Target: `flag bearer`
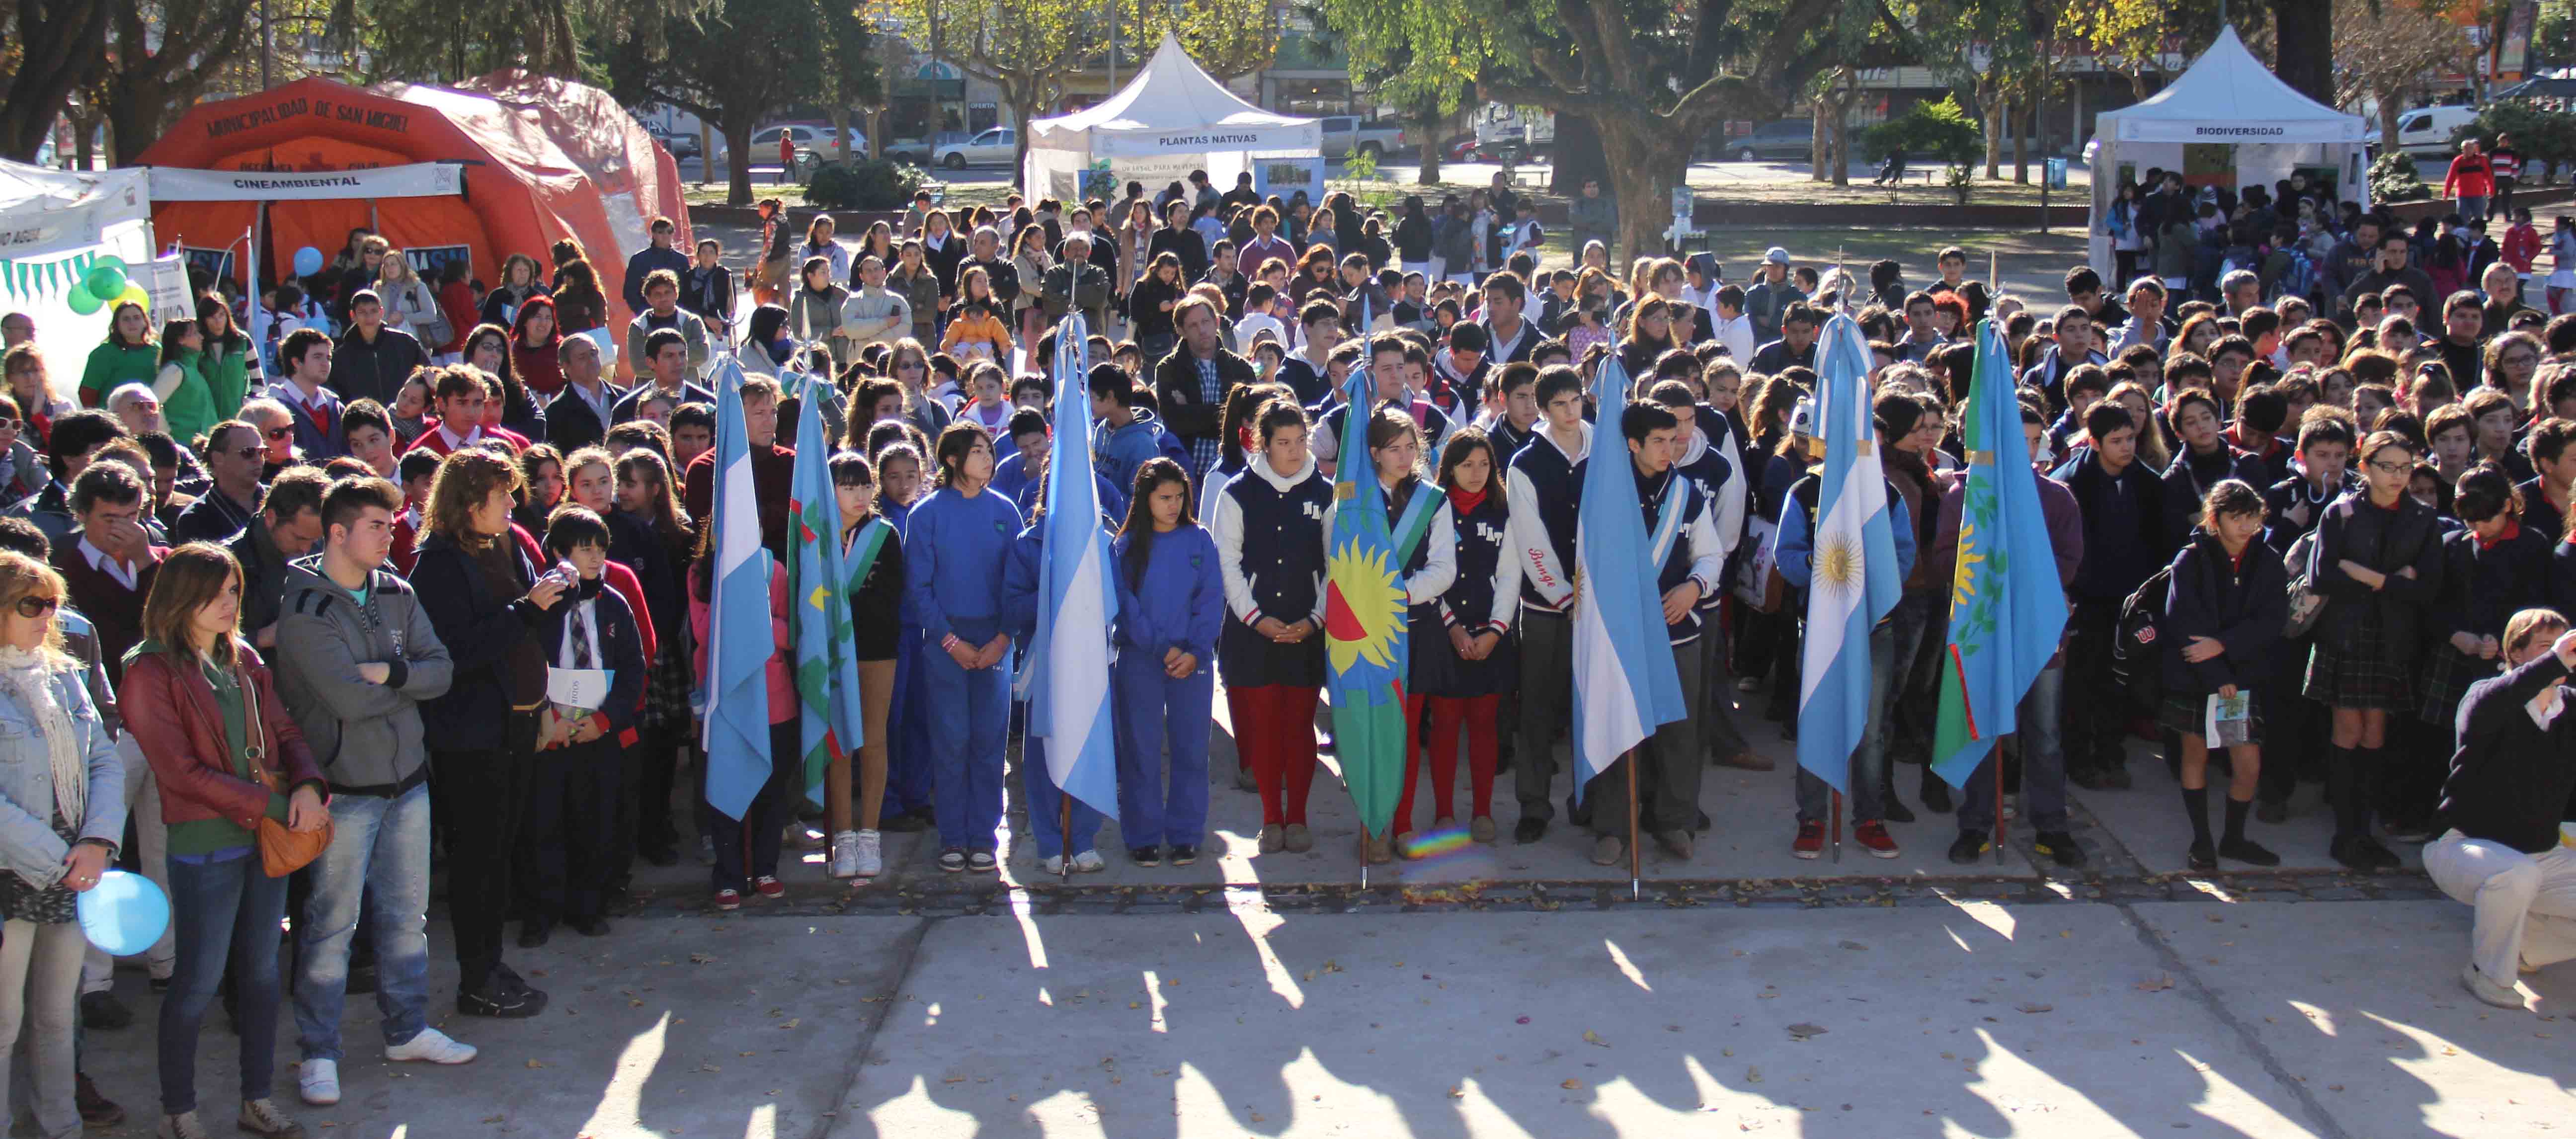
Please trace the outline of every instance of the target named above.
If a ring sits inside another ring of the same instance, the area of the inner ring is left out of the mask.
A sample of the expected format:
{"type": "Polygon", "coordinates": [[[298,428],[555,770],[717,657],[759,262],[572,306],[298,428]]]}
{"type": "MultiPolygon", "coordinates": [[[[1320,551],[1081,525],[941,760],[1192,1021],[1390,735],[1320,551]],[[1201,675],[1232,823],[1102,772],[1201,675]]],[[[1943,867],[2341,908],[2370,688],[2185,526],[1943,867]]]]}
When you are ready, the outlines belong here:
{"type": "Polygon", "coordinates": [[[862,741],[852,757],[826,771],[827,812],[834,828],[829,872],[835,877],[874,877],[882,871],[880,822],[888,775],[890,705],[895,685],[905,581],[903,544],[895,526],[875,515],[876,481],[866,456],[846,450],[831,457],[830,470],[843,524],[845,584],[862,699],[862,741]],[[854,768],[857,780],[855,805],[849,781],[854,768]]]}
{"type": "MultiPolygon", "coordinates": [[[[1397,567],[1397,580],[1404,594],[1408,663],[1400,692],[1406,729],[1403,757],[1403,784],[1389,833],[1369,836],[1368,861],[1383,864],[1399,854],[1411,857],[1412,802],[1420,767],[1418,733],[1423,711],[1422,683],[1430,677],[1438,652],[1431,638],[1443,637],[1438,605],[1456,578],[1456,534],[1446,496],[1420,476],[1422,433],[1412,415],[1402,408],[1382,407],[1365,419],[1367,454],[1383,495],[1397,567]]],[[[1445,797],[1436,812],[1447,826],[1445,797]]],[[[1332,533],[1332,511],[1327,512],[1326,533],[1332,533]]]]}
{"type": "MultiPolygon", "coordinates": [[[[1074,872],[1090,873],[1106,869],[1094,845],[1102,814],[1073,795],[1068,831],[1063,807],[1067,794],[1055,783],[1047,760],[1047,739],[1032,733],[1025,735],[1020,766],[1029,819],[1041,867],[1046,874],[1064,873],[1063,859],[1070,855],[1074,872]]],[[[1045,563],[1046,481],[1040,480],[1027,527],[1021,530],[1011,545],[1001,584],[1000,622],[1006,635],[1024,645],[1033,644],[1044,599],[1041,590],[1041,570],[1045,563]]],[[[1103,545],[1101,563],[1109,563],[1105,533],[1093,530],[1103,545]]]]}

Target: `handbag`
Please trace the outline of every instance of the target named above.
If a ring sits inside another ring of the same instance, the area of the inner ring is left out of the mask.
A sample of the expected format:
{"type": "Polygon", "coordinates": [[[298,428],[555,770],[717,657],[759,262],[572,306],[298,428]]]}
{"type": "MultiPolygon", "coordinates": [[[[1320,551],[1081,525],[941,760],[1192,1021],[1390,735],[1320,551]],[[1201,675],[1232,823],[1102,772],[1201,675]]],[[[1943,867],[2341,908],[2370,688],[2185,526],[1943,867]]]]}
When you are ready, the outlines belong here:
{"type": "MultiPolygon", "coordinates": [[[[315,831],[299,832],[263,814],[255,832],[263,869],[267,877],[282,878],[313,862],[326,850],[333,838],[333,828],[328,819],[315,831]]],[[[245,699],[245,728],[251,739],[244,751],[251,768],[251,778],[273,793],[286,794],[281,774],[269,765],[266,734],[255,684],[236,667],[234,678],[245,699]]]]}
{"type": "Polygon", "coordinates": [[[1751,548],[1751,553],[1740,561],[1731,589],[1739,601],[1758,612],[1771,613],[1778,611],[1784,599],[1786,584],[1776,570],[1775,522],[1756,515],[1747,528],[1746,545],[1751,548]]]}

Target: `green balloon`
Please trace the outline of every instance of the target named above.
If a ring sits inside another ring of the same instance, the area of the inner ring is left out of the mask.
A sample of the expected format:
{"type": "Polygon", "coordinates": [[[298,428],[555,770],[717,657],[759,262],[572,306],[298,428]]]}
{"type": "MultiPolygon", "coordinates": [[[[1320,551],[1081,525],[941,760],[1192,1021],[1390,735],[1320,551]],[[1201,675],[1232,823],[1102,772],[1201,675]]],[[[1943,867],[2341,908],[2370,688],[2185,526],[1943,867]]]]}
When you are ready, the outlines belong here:
{"type": "Polygon", "coordinates": [[[122,294],[128,281],[121,263],[113,264],[102,262],[91,267],[83,278],[82,284],[88,293],[99,299],[111,298],[122,294]]]}
{"type": "Polygon", "coordinates": [[[107,303],[96,295],[81,289],[73,289],[66,294],[66,303],[73,312],[80,315],[89,315],[97,313],[107,303]]]}
{"type": "Polygon", "coordinates": [[[92,260],[92,269],[107,268],[112,268],[121,276],[127,272],[128,266],[119,256],[112,254],[100,254],[92,260]]]}

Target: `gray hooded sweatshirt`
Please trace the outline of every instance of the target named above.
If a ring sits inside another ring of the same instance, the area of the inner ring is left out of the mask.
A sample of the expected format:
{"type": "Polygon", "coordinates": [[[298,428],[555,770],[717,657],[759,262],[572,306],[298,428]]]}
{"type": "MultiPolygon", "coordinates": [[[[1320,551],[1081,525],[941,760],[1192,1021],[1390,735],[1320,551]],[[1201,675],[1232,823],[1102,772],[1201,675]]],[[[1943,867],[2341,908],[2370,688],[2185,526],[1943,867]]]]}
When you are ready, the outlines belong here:
{"type": "Polygon", "coordinates": [[[290,562],[273,657],[278,689],[336,795],[392,796],[421,780],[427,761],[418,703],[444,695],[451,682],[451,659],[407,582],[385,569],[374,570],[364,603],[322,574],[320,553],[290,562]],[[388,663],[391,672],[386,684],[370,684],[359,675],[359,664],[388,663]]]}

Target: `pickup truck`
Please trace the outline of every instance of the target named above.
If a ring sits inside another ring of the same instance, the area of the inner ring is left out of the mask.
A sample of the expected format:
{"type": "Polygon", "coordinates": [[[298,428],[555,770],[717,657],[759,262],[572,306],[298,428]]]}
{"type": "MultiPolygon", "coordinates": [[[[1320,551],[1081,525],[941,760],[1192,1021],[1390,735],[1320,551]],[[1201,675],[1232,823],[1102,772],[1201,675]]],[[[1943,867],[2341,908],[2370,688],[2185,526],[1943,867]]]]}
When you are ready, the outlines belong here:
{"type": "Polygon", "coordinates": [[[1321,119],[1321,153],[1328,161],[1339,159],[1352,150],[1377,158],[1408,145],[1401,127],[1387,126],[1349,116],[1332,116],[1321,119]]]}

